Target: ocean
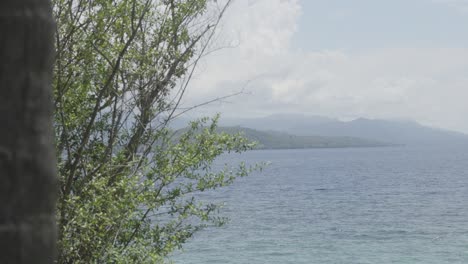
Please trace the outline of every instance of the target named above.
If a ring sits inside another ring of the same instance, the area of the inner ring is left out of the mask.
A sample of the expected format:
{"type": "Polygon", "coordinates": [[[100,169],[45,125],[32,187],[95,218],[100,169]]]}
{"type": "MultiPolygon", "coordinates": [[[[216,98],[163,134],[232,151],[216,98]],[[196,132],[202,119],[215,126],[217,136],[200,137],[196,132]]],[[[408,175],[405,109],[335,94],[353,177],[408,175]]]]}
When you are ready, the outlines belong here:
{"type": "Polygon", "coordinates": [[[220,228],[209,228],[199,232],[185,244],[183,250],[175,252],[170,258],[176,263],[240,263],[244,264],[271,263],[363,264],[408,263],[440,264],[468,263],[468,149],[461,147],[384,147],[374,148],[276,150],[258,150],[239,155],[223,156],[217,163],[247,161],[251,163],[267,161],[272,163],[264,171],[240,179],[229,187],[205,194],[203,198],[226,203],[220,215],[230,218],[230,222],[220,228]]]}

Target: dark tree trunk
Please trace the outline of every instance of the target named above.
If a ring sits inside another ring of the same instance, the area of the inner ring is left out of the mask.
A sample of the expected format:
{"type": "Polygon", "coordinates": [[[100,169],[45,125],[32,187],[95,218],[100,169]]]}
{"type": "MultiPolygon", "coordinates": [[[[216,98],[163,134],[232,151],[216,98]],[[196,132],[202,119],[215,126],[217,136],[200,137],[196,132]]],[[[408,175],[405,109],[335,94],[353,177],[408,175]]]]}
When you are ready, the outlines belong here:
{"type": "Polygon", "coordinates": [[[56,247],[55,208],[56,191],[55,160],[53,151],[52,128],[51,77],[54,51],[53,44],[54,25],[49,0],[0,0],[0,263],[54,263],[56,247]]]}

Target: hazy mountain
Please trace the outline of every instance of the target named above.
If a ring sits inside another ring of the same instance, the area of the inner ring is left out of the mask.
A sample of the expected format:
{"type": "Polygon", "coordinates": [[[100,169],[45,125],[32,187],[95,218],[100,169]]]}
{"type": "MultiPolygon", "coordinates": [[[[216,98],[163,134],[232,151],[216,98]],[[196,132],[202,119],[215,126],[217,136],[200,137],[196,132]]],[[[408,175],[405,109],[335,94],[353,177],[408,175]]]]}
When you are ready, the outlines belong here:
{"type": "MultiPolygon", "coordinates": [[[[263,130],[273,130],[280,131],[295,132],[303,130],[308,130],[307,127],[317,125],[327,124],[335,122],[336,120],[327,117],[315,116],[310,116],[298,114],[277,114],[261,118],[243,119],[237,119],[221,118],[220,120],[222,125],[233,126],[239,125],[239,126],[263,130]],[[284,127],[278,127],[278,124],[284,124],[284,127]]],[[[310,133],[302,133],[300,134],[310,135],[310,133]]]]}
{"type": "Polygon", "coordinates": [[[351,137],[338,137],[316,136],[299,136],[288,134],[283,132],[267,131],[261,131],[253,129],[240,127],[220,127],[219,131],[225,132],[230,134],[241,133],[247,138],[251,140],[259,143],[258,148],[263,149],[286,149],[309,148],[335,148],[358,147],[367,147],[390,146],[390,144],[377,141],[351,137]]]}
{"type": "Polygon", "coordinates": [[[287,114],[288,115],[274,115],[262,118],[242,119],[221,119],[221,125],[226,126],[232,126],[236,125],[261,130],[274,130],[300,136],[311,136],[354,137],[390,143],[411,145],[460,144],[468,144],[468,135],[456,132],[428,127],[412,121],[375,120],[362,118],[350,121],[342,121],[325,117],[287,114]]]}

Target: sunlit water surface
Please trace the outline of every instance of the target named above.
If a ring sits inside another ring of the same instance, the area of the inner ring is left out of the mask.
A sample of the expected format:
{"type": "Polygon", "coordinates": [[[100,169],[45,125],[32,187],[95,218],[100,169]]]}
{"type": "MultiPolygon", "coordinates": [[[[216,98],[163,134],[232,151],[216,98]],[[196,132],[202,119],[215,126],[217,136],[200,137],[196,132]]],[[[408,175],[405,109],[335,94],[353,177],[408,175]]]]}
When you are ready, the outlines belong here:
{"type": "Polygon", "coordinates": [[[241,179],[228,188],[204,195],[203,199],[213,199],[227,203],[221,214],[232,220],[223,228],[212,228],[199,232],[185,245],[184,249],[173,254],[172,259],[175,263],[339,263],[347,264],[360,263],[422,263],[427,264],[468,263],[468,148],[428,148],[390,147],[386,148],[369,148],[253,151],[242,155],[224,157],[219,163],[245,160],[251,162],[271,161],[271,165],[262,172],[241,179]]]}

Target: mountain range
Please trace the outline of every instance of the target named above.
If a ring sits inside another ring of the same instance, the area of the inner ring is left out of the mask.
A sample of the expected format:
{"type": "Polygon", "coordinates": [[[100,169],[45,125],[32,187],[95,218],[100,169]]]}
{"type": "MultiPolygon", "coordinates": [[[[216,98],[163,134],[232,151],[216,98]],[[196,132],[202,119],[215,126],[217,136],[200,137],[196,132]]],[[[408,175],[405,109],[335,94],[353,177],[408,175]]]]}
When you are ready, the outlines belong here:
{"type": "Polygon", "coordinates": [[[331,118],[319,116],[312,116],[293,114],[280,114],[259,118],[253,118],[221,119],[220,126],[237,126],[266,131],[276,131],[286,133],[297,136],[316,136],[339,137],[350,137],[391,144],[406,145],[426,145],[449,144],[468,144],[468,135],[462,133],[425,126],[413,121],[389,120],[370,119],[362,118],[349,121],[343,121],[331,118]]]}
{"type": "MultiPolygon", "coordinates": [[[[349,121],[343,121],[327,117],[296,114],[277,114],[259,118],[221,118],[219,123],[220,131],[231,133],[243,132],[247,138],[259,142],[259,148],[318,148],[391,146],[400,145],[418,146],[452,145],[468,145],[468,135],[461,133],[422,125],[414,121],[400,120],[387,120],[360,118],[349,121]]],[[[180,118],[172,122],[172,127],[177,130],[187,126],[188,119],[180,118]]]]}
{"type": "Polygon", "coordinates": [[[229,134],[233,134],[242,133],[249,141],[258,142],[257,149],[288,149],[311,148],[338,148],[361,147],[373,147],[394,146],[392,144],[371,140],[353,137],[339,136],[318,136],[294,135],[282,132],[272,131],[263,131],[237,126],[235,127],[219,127],[218,132],[225,132],[229,134]]]}

